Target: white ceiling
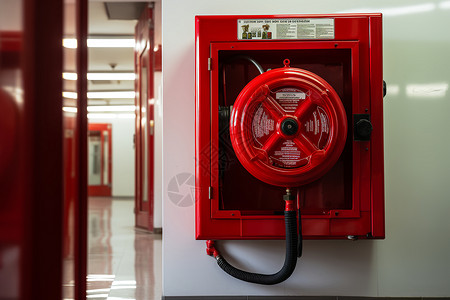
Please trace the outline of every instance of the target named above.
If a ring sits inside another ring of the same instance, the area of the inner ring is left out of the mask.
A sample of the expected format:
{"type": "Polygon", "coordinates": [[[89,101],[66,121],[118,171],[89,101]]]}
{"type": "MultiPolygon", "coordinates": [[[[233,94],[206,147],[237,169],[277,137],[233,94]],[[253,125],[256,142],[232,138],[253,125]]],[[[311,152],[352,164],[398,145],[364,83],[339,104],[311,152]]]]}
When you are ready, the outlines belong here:
{"type": "MultiPolygon", "coordinates": [[[[135,20],[108,20],[105,8],[103,2],[95,1],[89,1],[89,25],[88,30],[90,35],[126,35],[133,36],[136,22],[135,20]]],[[[108,2],[114,2],[109,0],[108,0],[108,2]]],[[[119,1],[122,2],[128,2],[126,1],[119,1]]],[[[137,0],[132,2],[138,2],[137,0]]]]}
{"type": "MultiPolygon", "coordinates": [[[[134,37],[134,29],[136,24],[136,20],[108,20],[105,7],[103,2],[97,2],[89,1],[89,19],[88,28],[89,36],[110,37],[134,37]]],[[[119,71],[124,71],[133,72],[134,68],[134,52],[133,48],[89,48],[88,55],[88,72],[119,71]],[[114,70],[111,66],[111,63],[115,65],[114,70]]],[[[103,91],[126,90],[134,90],[134,81],[113,81],[101,84],[90,81],[88,81],[88,91],[103,91]]],[[[129,101],[124,101],[128,103],[129,101]]]]}
{"type": "MultiPolygon", "coordinates": [[[[108,20],[107,14],[103,1],[89,0],[89,18],[88,29],[89,37],[107,37],[109,38],[120,37],[134,38],[134,31],[137,20],[108,20]]],[[[108,72],[113,71],[111,64],[115,65],[114,71],[129,72],[134,72],[134,48],[89,48],[88,53],[88,72],[108,72]]],[[[118,81],[102,83],[89,81],[88,86],[88,91],[101,91],[134,90],[134,81],[118,81]]],[[[160,0],[155,2],[155,41],[157,44],[161,43],[161,33],[160,14],[161,4],[160,0]]],[[[136,0],[131,1],[121,0],[108,0],[108,2],[151,2],[136,0]]],[[[105,100],[90,100],[90,103],[95,102],[99,104],[103,104],[105,100]]],[[[121,102],[128,104],[134,102],[130,99],[121,102]]],[[[114,100],[109,102],[116,104],[121,100],[114,100]]]]}

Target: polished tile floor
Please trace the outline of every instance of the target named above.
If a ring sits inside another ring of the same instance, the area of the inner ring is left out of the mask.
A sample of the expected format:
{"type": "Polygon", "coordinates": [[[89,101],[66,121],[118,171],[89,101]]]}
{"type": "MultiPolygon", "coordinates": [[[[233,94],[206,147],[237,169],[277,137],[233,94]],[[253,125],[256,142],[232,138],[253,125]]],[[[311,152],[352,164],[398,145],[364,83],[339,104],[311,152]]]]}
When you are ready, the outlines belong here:
{"type": "Polygon", "coordinates": [[[89,205],[88,230],[89,234],[88,245],[88,266],[87,299],[99,299],[118,300],[133,299],[160,300],[162,291],[161,272],[162,242],[160,234],[151,234],[134,228],[134,201],[130,199],[103,197],[90,197],[89,205]]]}

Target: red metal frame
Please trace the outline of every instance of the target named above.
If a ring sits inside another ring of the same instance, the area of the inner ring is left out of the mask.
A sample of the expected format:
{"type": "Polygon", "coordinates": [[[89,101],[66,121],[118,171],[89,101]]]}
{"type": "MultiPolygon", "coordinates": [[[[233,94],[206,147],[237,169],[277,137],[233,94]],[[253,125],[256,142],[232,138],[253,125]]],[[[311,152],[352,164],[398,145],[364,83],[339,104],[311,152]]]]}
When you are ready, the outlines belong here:
{"type": "MultiPolygon", "coordinates": [[[[11,77],[11,82],[6,82],[0,81],[0,112],[2,113],[0,123],[0,139],[2,146],[0,157],[0,197],[2,199],[2,209],[0,209],[0,247],[0,258],[2,255],[3,247],[17,247],[23,238],[23,228],[22,211],[24,199],[23,198],[23,193],[17,190],[18,186],[18,172],[17,164],[19,161],[19,155],[18,151],[23,141],[19,134],[21,133],[19,126],[23,112],[17,105],[17,100],[15,95],[3,88],[8,86],[22,89],[21,85],[11,77]]],[[[0,31],[0,80],[3,80],[3,71],[9,71],[19,73],[22,56],[23,32],[8,32],[0,31]]]]}
{"type": "MultiPolygon", "coordinates": [[[[86,193],[86,177],[83,173],[86,153],[83,149],[83,123],[87,124],[86,113],[86,80],[79,80],[76,91],[79,96],[77,117],[64,118],[62,111],[62,91],[63,53],[62,49],[64,1],[45,1],[25,0],[18,4],[22,9],[18,18],[23,20],[23,26],[18,32],[0,33],[0,73],[13,71],[15,77],[9,82],[0,82],[0,92],[6,85],[14,90],[11,94],[13,101],[4,101],[14,106],[11,112],[16,131],[14,140],[2,140],[1,145],[15,149],[11,159],[12,168],[7,180],[0,181],[2,205],[0,212],[0,256],[2,247],[11,247],[18,251],[17,278],[11,273],[11,282],[1,284],[9,284],[20,287],[16,294],[10,297],[21,299],[62,299],[63,271],[73,271],[74,280],[75,299],[85,299],[86,292],[86,193]],[[75,149],[75,181],[70,181],[71,187],[64,192],[65,179],[63,159],[66,149],[75,149]],[[77,142],[77,146],[65,144],[63,128],[77,128],[79,134],[71,136],[72,142],[77,142]],[[74,271],[63,264],[63,258],[69,255],[74,255],[74,271]],[[41,76],[44,69],[46,76],[41,76]]],[[[77,38],[86,40],[87,32],[87,0],[75,1],[76,8],[77,38]]],[[[86,78],[86,45],[79,40],[77,52],[78,78],[86,78]]],[[[2,105],[1,114],[7,113],[2,105]]]]}
{"type": "MultiPolygon", "coordinates": [[[[218,132],[218,115],[214,112],[218,111],[219,52],[224,50],[231,51],[243,50],[324,49],[349,49],[351,53],[351,63],[352,95],[351,114],[370,114],[374,129],[370,141],[352,141],[353,188],[351,209],[343,209],[331,210],[324,214],[303,214],[303,233],[305,238],[314,239],[345,238],[349,235],[354,235],[360,238],[384,238],[384,188],[382,106],[382,43],[381,14],[347,14],[345,15],[284,15],[262,16],[196,16],[196,205],[196,239],[284,239],[284,225],[282,216],[268,215],[242,215],[239,210],[225,210],[220,208],[218,196],[219,185],[217,173],[219,141],[218,132]],[[331,40],[298,40],[250,41],[237,39],[237,19],[268,19],[270,18],[333,18],[335,23],[335,38],[331,40]]],[[[354,138],[349,134],[348,139],[354,138]]]]}
{"type": "Polygon", "coordinates": [[[72,113],[64,112],[63,117],[64,143],[63,141],[64,173],[64,186],[63,231],[63,279],[63,298],[75,297],[75,286],[70,286],[69,283],[75,281],[76,275],[75,269],[76,265],[75,257],[77,250],[76,246],[77,242],[77,229],[74,225],[77,221],[76,209],[78,200],[78,188],[77,163],[79,155],[77,151],[79,132],[77,126],[76,114],[72,113]]]}
{"type": "Polygon", "coordinates": [[[159,44],[155,46],[156,51],[154,51],[154,71],[157,72],[159,71],[160,73],[162,70],[162,46],[163,45],[159,44]]]}
{"type": "Polygon", "coordinates": [[[78,154],[79,152],[78,169],[79,180],[78,185],[79,189],[78,203],[76,207],[76,215],[78,218],[76,225],[76,231],[78,242],[76,243],[75,268],[75,299],[79,300],[86,299],[87,281],[87,227],[88,211],[87,184],[88,180],[87,175],[87,162],[88,158],[87,147],[87,134],[88,130],[87,109],[88,102],[87,97],[88,85],[87,81],[88,59],[87,39],[88,35],[88,0],[77,0],[76,4],[77,14],[77,37],[78,41],[77,60],[77,68],[78,78],[77,82],[78,102],[78,107],[77,124],[79,131],[79,141],[78,154]]]}
{"type": "Polygon", "coordinates": [[[23,212],[25,228],[24,234],[21,287],[23,299],[40,298],[61,299],[62,273],[62,258],[63,190],[62,162],[63,158],[63,123],[61,93],[62,89],[62,50],[61,41],[63,34],[63,28],[54,24],[63,24],[62,14],[63,10],[62,2],[52,1],[36,1],[30,0],[25,2],[23,53],[23,77],[25,98],[24,103],[24,109],[21,113],[24,118],[22,128],[25,132],[21,133],[23,150],[21,154],[25,168],[18,167],[23,172],[17,188],[27,187],[24,193],[24,207],[27,209],[23,212]],[[46,76],[42,76],[42,70],[46,70],[46,76]],[[42,269],[46,272],[46,276],[42,276],[42,269]]]}
{"type": "Polygon", "coordinates": [[[135,66],[136,78],[135,85],[136,97],[135,102],[136,106],[135,163],[135,175],[136,180],[135,191],[135,214],[136,226],[152,231],[154,226],[153,222],[154,190],[154,123],[154,72],[155,60],[153,35],[154,37],[153,20],[153,8],[145,9],[136,26],[135,33],[136,44],[135,49],[135,66]],[[143,98],[140,92],[142,84],[141,71],[145,64],[147,68],[147,99],[141,99],[143,98]],[[144,183],[144,178],[147,178],[147,185],[148,201],[143,201],[144,183]],[[147,147],[147,167],[143,167],[145,151],[145,147],[147,147]],[[146,138],[147,145],[142,144],[146,138]],[[146,168],[147,174],[144,173],[146,168]]]}
{"type": "Polygon", "coordinates": [[[101,184],[96,186],[92,185],[88,185],[88,196],[112,196],[112,190],[111,186],[112,182],[112,128],[111,124],[107,124],[103,123],[102,124],[96,123],[92,123],[88,124],[88,131],[100,131],[101,143],[101,184]],[[104,131],[108,132],[108,183],[110,184],[104,185],[104,140],[105,138],[104,131]]]}
{"type": "Polygon", "coordinates": [[[65,249],[63,279],[63,298],[86,299],[87,253],[87,95],[87,80],[85,80],[87,71],[87,1],[83,0],[72,1],[66,0],[64,4],[64,16],[70,21],[65,21],[64,32],[64,37],[77,38],[78,45],[76,49],[64,49],[64,52],[73,52],[64,56],[71,59],[64,60],[63,70],[75,72],[79,75],[75,87],[77,95],[77,101],[64,99],[64,105],[76,108],[76,113],[64,112],[63,117],[64,121],[65,141],[64,150],[65,172],[64,180],[65,184],[64,229],[68,234],[64,236],[65,242],[65,249]],[[76,284],[71,286],[72,281],[76,284]]]}

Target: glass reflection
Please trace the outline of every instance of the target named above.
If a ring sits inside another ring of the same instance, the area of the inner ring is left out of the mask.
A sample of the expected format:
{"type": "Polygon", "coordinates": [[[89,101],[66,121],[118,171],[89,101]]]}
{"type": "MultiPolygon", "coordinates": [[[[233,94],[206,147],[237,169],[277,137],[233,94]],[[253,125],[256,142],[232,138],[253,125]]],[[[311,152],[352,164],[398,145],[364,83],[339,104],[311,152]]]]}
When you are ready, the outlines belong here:
{"type": "Polygon", "coordinates": [[[408,97],[412,97],[417,98],[417,97],[436,98],[440,98],[445,97],[448,89],[448,83],[429,83],[427,84],[408,84],[406,87],[406,94],[408,97]]]}
{"type": "Polygon", "coordinates": [[[89,216],[88,281],[87,298],[104,299],[161,299],[161,235],[150,234],[146,232],[134,231],[134,220],[132,216],[134,201],[129,199],[105,197],[90,197],[89,202],[89,216]]]}
{"type": "Polygon", "coordinates": [[[450,9],[450,1],[444,1],[439,3],[439,8],[442,9],[450,9]]]}
{"type": "MultiPolygon", "coordinates": [[[[77,80],[67,80],[63,78],[63,123],[64,137],[63,141],[64,161],[64,192],[63,257],[63,299],[75,299],[75,284],[76,278],[75,271],[75,254],[77,249],[76,232],[77,221],[76,220],[76,205],[78,197],[78,180],[77,167],[78,155],[77,151],[78,147],[77,114],[78,109],[77,94],[77,80]]],[[[68,0],[64,0],[64,22],[63,31],[64,37],[76,38],[77,12],[76,6],[78,1],[68,0]]],[[[76,49],[63,48],[63,72],[70,72],[77,74],[77,66],[76,49]]]]}
{"type": "Polygon", "coordinates": [[[365,7],[350,9],[337,12],[340,13],[366,13],[377,12],[382,13],[384,17],[395,17],[414,14],[418,14],[436,11],[437,9],[444,10],[450,9],[450,1],[444,1],[437,3],[428,2],[411,5],[398,6],[394,7],[365,7]]]}
{"type": "Polygon", "coordinates": [[[23,214],[21,214],[21,208],[24,202],[23,194],[16,183],[21,181],[18,173],[23,170],[18,158],[18,152],[22,143],[18,136],[19,127],[23,101],[22,62],[22,37],[23,33],[22,22],[23,5],[21,0],[11,1],[0,1],[0,127],[0,231],[0,299],[18,299],[20,295],[20,285],[22,257],[22,242],[24,235],[21,229],[24,223],[23,214]]]}
{"type": "Polygon", "coordinates": [[[392,96],[397,96],[400,92],[400,86],[397,84],[387,84],[387,95],[392,96]]]}
{"type": "MultiPolygon", "coordinates": [[[[148,150],[149,152],[148,145],[147,118],[148,117],[146,107],[148,106],[143,105],[141,110],[142,112],[142,118],[141,116],[142,123],[141,127],[143,132],[142,134],[143,142],[143,148],[144,152],[142,156],[143,160],[142,164],[143,166],[142,181],[143,187],[142,202],[148,202],[148,150]]],[[[140,91],[141,103],[147,103],[148,95],[148,76],[147,78],[148,73],[148,69],[144,63],[144,62],[141,58],[141,64],[142,64],[140,76],[141,89],[140,91]]]]}

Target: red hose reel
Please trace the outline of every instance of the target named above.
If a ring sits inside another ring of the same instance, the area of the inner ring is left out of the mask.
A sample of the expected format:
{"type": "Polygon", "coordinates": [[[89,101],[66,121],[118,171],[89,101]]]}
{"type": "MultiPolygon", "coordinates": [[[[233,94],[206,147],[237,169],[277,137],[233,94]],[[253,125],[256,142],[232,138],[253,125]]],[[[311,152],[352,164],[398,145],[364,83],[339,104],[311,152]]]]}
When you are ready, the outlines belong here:
{"type": "Polygon", "coordinates": [[[259,75],[246,85],[239,95],[233,107],[230,122],[230,134],[232,145],[237,157],[246,170],[255,177],[268,184],[285,187],[293,187],[309,183],[323,176],[337,161],[345,145],[347,134],[347,118],[342,102],[334,89],[324,79],[313,73],[302,69],[289,67],[290,60],[285,58],[284,63],[285,67],[271,70],[259,75]]]}

